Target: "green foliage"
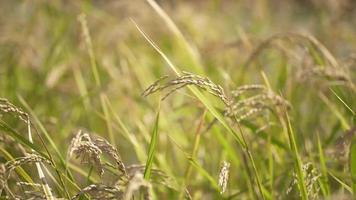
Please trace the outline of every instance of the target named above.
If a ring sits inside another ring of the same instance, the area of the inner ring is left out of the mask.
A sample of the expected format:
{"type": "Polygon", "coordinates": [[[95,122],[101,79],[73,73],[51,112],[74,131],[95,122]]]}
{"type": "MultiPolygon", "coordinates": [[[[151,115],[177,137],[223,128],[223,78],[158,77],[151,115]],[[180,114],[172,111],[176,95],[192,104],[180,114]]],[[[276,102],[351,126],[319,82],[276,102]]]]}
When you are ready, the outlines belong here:
{"type": "Polygon", "coordinates": [[[356,45],[356,12],[350,12],[355,6],[348,0],[333,3],[317,0],[311,2],[295,1],[157,1],[22,1],[2,0],[0,7],[0,198],[45,199],[63,198],[68,199],[275,199],[352,199],[356,191],[356,117],[355,56],[352,51],[356,45]],[[75,135],[79,130],[84,130],[80,140],[75,135]]]}

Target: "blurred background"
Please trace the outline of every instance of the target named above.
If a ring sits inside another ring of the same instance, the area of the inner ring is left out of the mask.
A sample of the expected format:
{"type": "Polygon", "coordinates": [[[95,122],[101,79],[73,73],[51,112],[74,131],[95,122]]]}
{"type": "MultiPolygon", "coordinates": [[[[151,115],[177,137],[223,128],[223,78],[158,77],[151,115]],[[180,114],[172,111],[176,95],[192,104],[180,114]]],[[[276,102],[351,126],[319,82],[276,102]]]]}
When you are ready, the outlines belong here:
{"type": "MultiPolygon", "coordinates": [[[[8,99],[21,107],[26,106],[19,99],[25,101],[56,143],[62,154],[66,155],[69,141],[80,127],[116,143],[124,161],[128,164],[142,164],[146,162],[146,153],[155,119],[158,97],[143,98],[140,93],[159,77],[166,74],[174,74],[162,58],[145,39],[136,27],[134,21],[150,37],[179,69],[207,76],[227,90],[245,84],[263,83],[260,72],[262,66],[275,91],[283,94],[293,107],[291,115],[301,153],[311,160],[316,154],[316,133],[320,134],[326,148],[335,144],[335,140],[354,125],[354,118],[329,90],[328,86],[307,83],[293,76],[294,71],[303,61],[303,47],[286,42],[279,46],[287,50],[281,52],[273,47],[261,54],[257,65],[254,61],[251,67],[245,68],[246,62],[258,45],[268,38],[276,34],[291,32],[312,35],[323,44],[340,63],[348,62],[356,57],[356,0],[291,0],[287,1],[273,0],[203,0],[189,1],[161,0],[156,2],[176,24],[172,27],[148,2],[137,0],[50,1],[40,0],[0,0],[0,96],[8,99]],[[138,143],[134,146],[131,139],[121,136],[123,129],[112,116],[110,121],[99,97],[102,93],[108,98],[114,111],[138,143]],[[347,124],[340,122],[340,118],[330,113],[330,105],[321,100],[320,92],[331,101],[344,117],[347,124]],[[92,64],[97,65],[98,73],[93,73],[92,64]],[[286,81],[279,74],[290,74],[286,81]],[[114,137],[110,138],[110,131],[114,137]]],[[[188,162],[180,149],[190,151],[194,133],[204,109],[200,103],[184,91],[167,99],[162,105],[160,126],[161,136],[155,165],[175,177],[182,177],[188,162]]],[[[215,134],[203,134],[198,156],[199,163],[215,178],[222,160],[227,156],[215,134]]],[[[263,148],[267,140],[252,135],[247,137],[263,171],[267,173],[267,159],[263,148]]],[[[190,187],[193,196],[197,199],[204,197],[209,189],[207,181],[196,173],[190,187]]],[[[245,167],[232,164],[232,179],[230,195],[235,195],[239,188],[245,187],[244,180],[249,178],[238,173],[245,167]]],[[[287,153],[276,147],[276,165],[290,174],[291,162],[287,153]]],[[[355,95],[351,89],[334,88],[350,107],[355,108],[355,95]]],[[[289,179],[279,178],[276,184],[276,197],[288,187],[289,179]]],[[[14,120],[8,123],[22,132],[27,128],[14,120]]],[[[242,152],[230,136],[226,137],[238,154],[242,152]]],[[[275,136],[287,145],[287,141],[278,132],[275,136]]],[[[337,175],[349,181],[349,177],[341,172],[337,175]]],[[[78,175],[81,185],[85,185],[84,177],[78,175]]],[[[218,127],[213,132],[223,132],[224,128],[218,127]]],[[[340,189],[333,181],[335,193],[340,189]]],[[[206,123],[213,119],[208,113],[206,123]]],[[[262,180],[268,180],[267,176],[261,175],[262,180]]],[[[269,134],[277,133],[274,128],[269,134]]]]}

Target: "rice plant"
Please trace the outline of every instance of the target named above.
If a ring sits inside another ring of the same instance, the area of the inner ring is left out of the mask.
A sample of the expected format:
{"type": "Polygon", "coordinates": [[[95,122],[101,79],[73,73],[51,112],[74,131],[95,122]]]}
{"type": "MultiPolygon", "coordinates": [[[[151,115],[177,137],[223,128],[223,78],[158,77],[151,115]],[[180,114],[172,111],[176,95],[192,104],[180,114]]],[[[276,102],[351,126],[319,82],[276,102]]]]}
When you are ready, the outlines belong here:
{"type": "Polygon", "coordinates": [[[274,1],[154,1],[21,1],[1,0],[0,8],[0,199],[67,200],[101,199],[105,200],[162,199],[266,199],[312,199],[355,199],[356,187],[356,85],[356,25],[356,6],[352,0],[274,1]]]}

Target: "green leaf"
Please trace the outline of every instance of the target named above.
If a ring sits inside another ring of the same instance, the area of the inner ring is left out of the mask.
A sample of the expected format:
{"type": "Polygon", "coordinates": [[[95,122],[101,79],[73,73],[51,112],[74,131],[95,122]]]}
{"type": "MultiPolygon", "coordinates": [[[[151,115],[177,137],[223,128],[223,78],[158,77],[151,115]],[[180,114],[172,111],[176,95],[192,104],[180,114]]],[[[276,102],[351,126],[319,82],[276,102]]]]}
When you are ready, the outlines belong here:
{"type": "Polygon", "coordinates": [[[159,117],[159,112],[160,106],[158,106],[158,109],[156,117],[155,124],[153,128],[151,139],[150,143],[149,148],[148,156],[144,173],[144,178],[147,180],[149,180],[151,174],[151,170],[153,163],[154,156],[156,149],[158,137],[158,133],[159,117]]]}
{"type": "Polygon", "coordinates": [[[350,170],[352,181],[352,189],[355,194],[356,192],[356,138],[352,140],[352,143],[350,147],[350,154],[349,158],[350,170]]]}

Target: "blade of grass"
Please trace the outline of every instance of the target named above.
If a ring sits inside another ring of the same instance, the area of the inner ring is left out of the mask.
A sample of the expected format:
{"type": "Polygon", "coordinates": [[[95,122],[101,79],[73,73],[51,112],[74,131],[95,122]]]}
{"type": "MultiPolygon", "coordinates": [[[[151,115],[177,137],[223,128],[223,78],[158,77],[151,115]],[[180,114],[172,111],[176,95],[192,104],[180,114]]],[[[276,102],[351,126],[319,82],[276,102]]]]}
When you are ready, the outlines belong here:
{"type": "MultiPolygon", "coordinates": [[[[191,155],[189,155],[193,158],[195,158],[198,151],[199,146],[200,142],[201,134],[201,129],[202,129],[206,113],[206,108],[201,116],[196,130],[195,133],[194,143],[191,155]]],[[[183,195],[185,194],[185,189],[189,182],[191,176],[192,170],[192,166],[190,161],[185,171],[185,174],[184,179],[182,185],[181,191],[179,199],[183,199],[183,195]]]]}
{"type": "Polygon", "coordinates": [[[144,177],[147,181],[148,180],[150,179],[151,171],[156,150],[157,144],[159,138],[158,134],[159,120],[160,108],[160,104],[159,102],[156,118],[155,123],[153,129],[150,143],[148,152],[148,156],[144,173],[144,177]]]}
{"type": "Polygon", "coordinates": [[[109,111],[109,108],[105,100],[108,97],[105,94],[101,93],[100,95],[100,99],[102,107],[104,113],[104,117],[106,124],[108,132],[110,142],[115,148],[116,146],[116,144],[114,135],[112,127],[112,122],[109,111]]]}
{"type": "Polygon", "coordinates": [[[330,89],[335,96],[337,97],[340,102],[342,102],[343,105],[350,111],[352,115],[355,115],[355,113],[352,108],[348,105],[346,103],[334,90],[330,88],[330,89]]]}
{"type": "Polygon", "coordinates": [[[184,150],[177,142],[169,137],[170,138],[172,142],[178,149],[180,151],[184,154],[185,158],[190,162],[193,167],[197,169],[198,172],[210,182],[212,187],[217,191],[220,192],[220,189],[217,182],[216,181],[204,168],[199,165],[199,163],[186,152],[184,150]]]}
{"type": "MultiPolygon", "coordinates": [[[[204,120],[206,114],[206,110],[205,109],[201,117],[200,118],[198,126],[195,132],[195,136],[194,143],[191,155],[192,158],[195,158],[197,154],[199,146],[201,135],[201,130],[203,126],[204,120]]],[[[185,184],[188,184],[189,178],[190,180],[191,170],[191,165],[188,165],[186,170],[185,173],[185,184]]]]}
{"type": "Polygon", "coordinates": [[[192,166],[194,166],[197,170],[202,175],[210,182],[210,186],[212,186],[216,191],[220,192],[220,189],[217,182],[216,181],[205,169],[198,164],[196,160],[190,157],[188,157],[188,159],[192,166]]]}
{"type": "Polygon", "coordinates": [[[94,79],[97,86],[100,87],[101,83],[99,72],[98,70],[96,58],[94,53],[92,41],[87,24],[86,15],[83,13],[81,13],[78,17],[78,21],[80,22],[84,38],[88,53],[89,56],[91,69],[94,76],[94,79]]]}
{"type": "MultiPolygon", "coordinates": [[[[246,153],[252,166],[252,167],[255,177],[258,188],[262,199],[266,199],[264,192],[268,190],[264,190],[263,186],[262,186],[258,171],[256,166],[255,161],[247,143],[245,139],[243,130],[235,115],[235,119],[237,124],[240,131],[241,137],[243,141],[246,148],[244,153],[246,153]]],[[[269,192],[267,195],[270,196],[269,192]]]]}
{"type": "Polygon", "coordinates": [[[297,146],[293,131],[289,116],[287,112],[285,110],[285,115],[287,123],[287,132],[291,149],[294,155],[295,163],[295,168],[298,179],[298,186],[303,200],[308,200],[307,190],[306,187],[302,167],[302,162],[298,152],[297,146]]]}
{"type": "Polygon", "coordinates": [[[352,194],[353,194],[353,192],[352,187],[351,187],[348,185],[343,181],[334,175],[332,172],[328,171],[328,174],[335,180],[344,188],[352,194]]]}
{"type": "MultiPolygon", "coordinates": [[[[101,83],[99,71],[98,72],[97,60],[94,52],[93,45],[91,37],[88,26],[87,25],[86,15],[82,12],[78,17],[79,22],[80,22],[88,53],[90,60],[91,69],[94,76],[95,84],[96,82],[96,86],[99,90],[101,87],[101,83]]],[[[105,100],[106,96],[105,94],[101,92],[100,95],[100,101],[103,112],[104,112],[105,120],[108,132],[110,143],[115,146],[115,138],[112,130],[111,123],[111,119],[108,110],[106,103],[105,105],[105,100]]]]}
{"type": "Polygon", "coordinates": [[[320,139],[319,133],[317,134],[318,146],[319,158],[321,169],[322,177],[322,184],[324,189],[325,187],[325,193],[324,195],[325,197],[330,195],[330,188],[328,182],[329,182],[328,180],[327,169],[324,155],[324,151],[320,139]]]}
{"type": "Polygon", "coordinates": [[[134,147],[136,154],[140,162],[145,162],[146,158],[144,148],[141,146],[136,137],[135,134],[130,133],[130,132],[126,126],[121,119],[119,115],[115,112],[114,111],[113,107],[110,101],[106,98],[105,100],[110,109],[111,113],[113,116],[117,124],[118,124],[122,131],[121,132],[122,134],[125,138],[126,139],[131,142],[131,143],[134,147]]]}
{"type": "Polygon", "coordinates": [[[337,108],[336,105],[331,102],[324,94],[320,93],[319,92],[319,96],[321,99],[333,113],[340,121],[344,130],[345,131],[350,129],[350,125],[348,124],[347,120],[337,108]]]}
{"type": "Polygon", "coordinates": [[[148,3],[165,23],[167,25],[168,29],[172,31],[178,42],[178,48],[182,46],[182,49],[185,49],[179,52],[185,54],[186,51],[188,53],[187,58],[191,62],[188,64],[193,65],[189,68],[194,68],[198,73],[203,74],[203,69],[200,61],[200,57],[197,51],[191,46],[177,26],[165,11],[153,0],[146,0],[148,3]]]}

